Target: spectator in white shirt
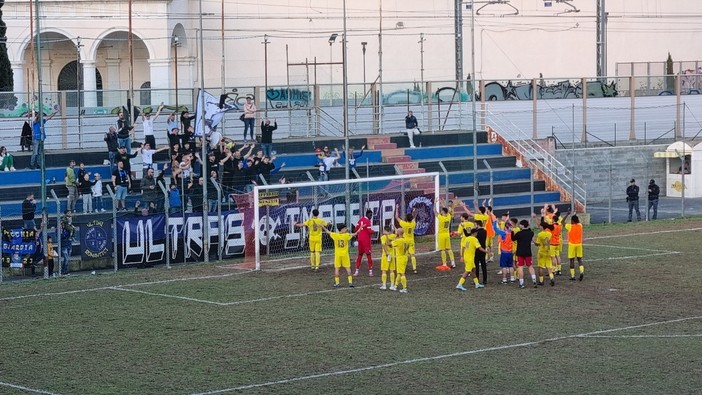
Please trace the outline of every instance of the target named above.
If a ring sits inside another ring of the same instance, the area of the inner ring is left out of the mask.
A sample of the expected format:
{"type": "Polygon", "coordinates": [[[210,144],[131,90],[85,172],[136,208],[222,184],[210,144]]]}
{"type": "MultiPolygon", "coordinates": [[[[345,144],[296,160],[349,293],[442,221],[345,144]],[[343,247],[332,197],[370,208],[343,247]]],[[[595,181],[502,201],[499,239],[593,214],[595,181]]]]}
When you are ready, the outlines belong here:
{"type": "Polygon", "coordinates": [[[152,147],[156,146],[154,134],[154,123],[160,114],[165,104],[161,103],[158,108],[155,114],[152,116],[150,112],[141,114],[142,121],[144,132],[144,141],[152,147]]]}

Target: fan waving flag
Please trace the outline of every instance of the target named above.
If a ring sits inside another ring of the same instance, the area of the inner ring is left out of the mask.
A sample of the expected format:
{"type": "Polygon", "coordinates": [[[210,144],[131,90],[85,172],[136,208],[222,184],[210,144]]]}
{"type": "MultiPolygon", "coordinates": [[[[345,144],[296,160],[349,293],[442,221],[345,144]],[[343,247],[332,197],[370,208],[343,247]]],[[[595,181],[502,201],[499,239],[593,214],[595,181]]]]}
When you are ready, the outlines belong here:
{"type": "Polygon", "coordinates": [[[198,94],[198,98],[195,111],[196,115],[195,132],[194,130],[196,136],[202,136],[203,132],[203,126],[202,122],[204,122],[204,126],[207,133],[211,130],[215,130],[223,118],[226,112],[240,109],[233,103],[221,103],[219,98],[204,90],[200,90],[198,94]],[[204,118],[201,114],[202,104],[204,100],[204,118]]]}

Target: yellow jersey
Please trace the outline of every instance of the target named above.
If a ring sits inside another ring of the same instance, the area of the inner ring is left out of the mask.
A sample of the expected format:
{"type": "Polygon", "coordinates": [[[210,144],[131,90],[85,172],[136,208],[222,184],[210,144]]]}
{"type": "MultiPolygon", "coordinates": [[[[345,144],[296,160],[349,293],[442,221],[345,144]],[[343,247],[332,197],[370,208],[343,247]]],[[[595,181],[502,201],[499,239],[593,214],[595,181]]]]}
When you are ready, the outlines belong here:
{"type": "Polygon", "coordinates": [[[304,222],[304,225],[308,227],[309,233],[309,238],[312,240],[321,240],[322,236],[322,227],[327,227],[327,222],[320,218],[311,218],[304,222]]]}
{"type": "Polygon", "coordinates": [[[539,255],[543,255],[545,256],[550,254],[550,245],[551,233],[547,231],[543,230],[537,234],[536,242],[539,247],[538,252],[539,255]]]}
{"type": "Polygon", "coordinates": [[[408,241],[404,238],[398,238],[396,237],[391,243],[396,258],[399,263],[403,260],[407,260],[408,248],[408,241]]]}
{"type": "Polygon", "coordinates": [[[416,221],[414,219],[410,222],[400,220],[399,223],[404,232],[404,238],[410,242],[414,242],[414,233],[416,225],[416,221]]]}
{"type": "Polygon", "coordinates": [[[330,237],[334,240],[335,256],[348,256],[349,252],[349,243],[352,237],[351,233],[330,233],[330,237]]]}
{"type": "Polygon", "coordinates": [[[463,251],[463,258],[466,263],[474,262],[475,254],[476,250],[482,247],[478,239],[474,236],[467,236],[462,242],[461,247],[463,251]]]}
{"type": "Polygon", "coordinates": [[[468,229],[469,230],[475,227],[474,223],[470,221],[463,221],[459,224],[457,232],[460,234],[462,243],[464,239],[468,237],[469,236],[465,236],[464,229],[468,229]]]}
{"type": "Polygon", "coordinates": [[[438,216],[437,214],[438,228],[438,234],[448,234],[450,230],[451,221],[452,217],[451,214],[439,214],[438,216]]]}
{"type": "Polygon", "coordinates": [[[388,243],[391,242],[396,239],[396,235],[394,234],[389,234],[387,235],[382,235],[381,238],[381,243],[383,247],[383,255],[388,256],[388,254],[391,258],[395,256],[394,252],[394,248],[392,246],[388,246],[388,243]]]}

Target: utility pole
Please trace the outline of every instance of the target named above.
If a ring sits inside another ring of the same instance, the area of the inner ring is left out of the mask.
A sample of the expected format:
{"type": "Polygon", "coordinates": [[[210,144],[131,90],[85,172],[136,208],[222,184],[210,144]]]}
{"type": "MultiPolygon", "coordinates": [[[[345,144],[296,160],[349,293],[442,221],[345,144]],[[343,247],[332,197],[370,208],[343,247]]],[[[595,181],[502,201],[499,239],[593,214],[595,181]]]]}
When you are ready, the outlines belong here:
{"type": "MultiPolygon", "coordinates": [[[[454,17],[455,33],[454,31],[455,39],[455,78],[458,86],[462,86],[463,74],[463,19],[462,12],[463,0],[455,0],[454,7],[455,19],[454,17]]],[[[473,12],[472,8],[473,8],[471,3],[471,12],[473,12]]]]}
{"type": "Polygon", "coordinates": [[[368,43],[364,41],[365,42],[361,42],[362,47],[363,61],[363,87],[364,95],[365,95],[367,91],[366,90],[366,47],[368,43]]]}
{"type": "Polygon", "coordinates": [[[268,46],[270,42],[268,39],[268,35],[264,33],[264,41],[261,43],[264,44],[264,99],[265,103],[264,112],[264,116],[267,120],[268,116],[268,102],[267,98],[268,86],[268,46]]]}
{"type": "Polygon", "coordinates": [[[79,35],[76,40],[76,80],[77,102],[78,129],[79,140],[79,146],[82,146],[82,132],[81,95],[81,82],[82,78],[81,73],[82,73],[81,56],[80,52],[82,47],[81,39],[79,35]]]}
{"type": "Polygon", "coordinates": [[[420,39],[418,42],[420,45],[420,72],[421,90],[423,93],[424,79],[424,43],[426,40],[424,37],[424,33],[420,33],[420,39]]]}
{"type": "Polygon", "coordinates": [[[607,15],[605,1],[607,0],[597,0],[596,32],[597,36],[596,47],[597,77],[603,78],[607,76],[607,15]]]}

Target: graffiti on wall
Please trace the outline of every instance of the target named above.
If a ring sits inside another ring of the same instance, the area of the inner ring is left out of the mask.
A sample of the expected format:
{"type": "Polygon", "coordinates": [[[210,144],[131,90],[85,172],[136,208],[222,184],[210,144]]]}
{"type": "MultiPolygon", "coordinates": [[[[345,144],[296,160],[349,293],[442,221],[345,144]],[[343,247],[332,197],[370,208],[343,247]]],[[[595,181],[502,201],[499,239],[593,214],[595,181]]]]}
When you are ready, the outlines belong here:
{"type": "Polygon", "coordinates": [[[270,107],[278,109],[296,109],[308,107],[311,94],[309,91],[295,88],[289,88],[282,87],[278,88],[269,88],[266,93],[266,97],[270,107]]]}
{"type": "MultiPolygon", "coordinates": [[[[505,84],[495,81],[485,84],[484,92],[486,101],[523,100],[532,100],[534,91],[532,82],[526,83],[514,83],[510,80],[505,84]]],[[[537,99],[571,99],[583,97],[583,89],[581,81],[574,84],[567,80],[554,83],[548,84],[542,79],[536,86],[536,91],[537,99]]],[[[587,98],[606,97],[616,97],[618,94],[616,86],[616,82],[606,83],[599,80],[589,80],[587,83],[587,98]]]]}

